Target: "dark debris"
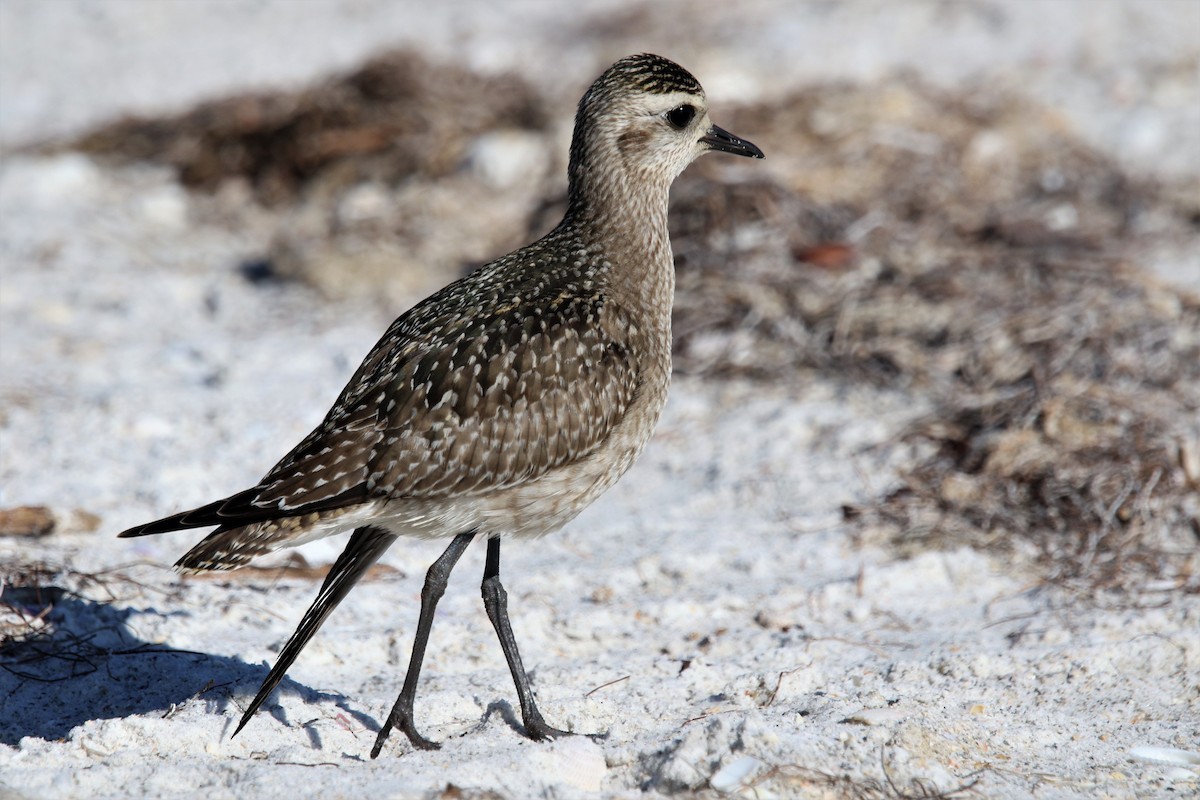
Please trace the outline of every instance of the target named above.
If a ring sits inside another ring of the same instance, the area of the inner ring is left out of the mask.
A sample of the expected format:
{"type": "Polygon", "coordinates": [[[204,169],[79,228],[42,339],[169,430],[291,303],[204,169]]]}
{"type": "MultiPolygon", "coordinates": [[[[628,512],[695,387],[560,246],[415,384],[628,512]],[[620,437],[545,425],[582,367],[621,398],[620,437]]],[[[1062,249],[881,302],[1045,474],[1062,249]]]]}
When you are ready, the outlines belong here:
{"type": "Polygon", "coordinates": [[[461,67],[431,63],[412,51],[397,51],[378,56],[356,70],[297,92],[256,92],[208,102],[177,116],[125,119],[90,132],[67,146],[99,156],[166,163],[176,169],[184,186],[211,192],[232,177],[246,178],[260,202],[273,206],[293,201],[312,184],[349,186],[369,179],[392,185],[412,175],[439,177],[457,168],[471,139],[482,131],[500,128],[543,129],[547,120],[539,98],[525,83],[512,75],[484,76],[461,67]]]}
{"type": "Polygon", "coordinates": [[[1135,179],[1069,134],[1051,114],[1003,97],[949,96],[903,81],[897,85],[813,88],[777,105],[745,110],[735,125],[771,153],[772,138],[784,151],[784,173],[737,184],[703,174],[681,183],[671,211],[678,277],[676,368],[693,373],[771,380],[811,369],[839,380],[900,388],[933,399],[934,412],[910,430],[907,438],[932,443],[931,456],[903,471],[903,484],[869,509],[853,509],[848,518],[861,531],[882,529],[901,550],[972,545],[1012,552],[1031,542],[1049,577],[1111,588],[1154,575],[1199,592],[1200,504],[1195,450],[1200,446],[1200,300],[1138,271],[1140,257],[1168,237],[1193,238],[1198,193],[1135,179]]]}

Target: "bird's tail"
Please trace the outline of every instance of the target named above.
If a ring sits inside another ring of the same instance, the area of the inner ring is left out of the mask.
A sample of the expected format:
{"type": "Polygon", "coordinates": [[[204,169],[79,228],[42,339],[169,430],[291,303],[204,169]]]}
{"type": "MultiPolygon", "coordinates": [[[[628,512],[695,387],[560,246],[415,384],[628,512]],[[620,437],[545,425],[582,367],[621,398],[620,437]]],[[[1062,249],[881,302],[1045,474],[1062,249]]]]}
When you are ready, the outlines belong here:
{"type": "Polygon", "coordinates": [[[186,573],[233,570],[248,564],[255,558],[293,543],[295,525],[288,525],[296,518],[284,518],[268,522],[245,525],[223,526],[212,532],[183,555],[174,565],[176,571],[186,573]]]}

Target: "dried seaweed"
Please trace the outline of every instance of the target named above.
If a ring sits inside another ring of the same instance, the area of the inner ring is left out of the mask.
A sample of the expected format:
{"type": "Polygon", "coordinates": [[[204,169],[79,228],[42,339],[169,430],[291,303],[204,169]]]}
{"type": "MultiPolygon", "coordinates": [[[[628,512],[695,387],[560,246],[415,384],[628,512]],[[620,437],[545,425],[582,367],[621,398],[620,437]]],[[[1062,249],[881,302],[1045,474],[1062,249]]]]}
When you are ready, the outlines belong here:
{"type": "Polygon", "coordinates": [[[95,636],[60,630],[54,620],[54,607],[68,597],[78,597],[84,591],[101,591],[109,601],[115,598],[114,590],[121,585],[140,585],[127,576],[110,573],[87,573],[59,565],[10,559],[0,562],[0,668],[20,678],[43,680],[63,680],[93,671],[95,667],[90,655],[101,651],[91,642],[95,636]],[[24,664],[53,662],[53,678],[36,677],[24,664]]]}
{"type": "Polygon", "coordinates": [[[1194,464],[1200,441],[1200,299],[1161,283],[1135,268],[1139,254],[1165,242],[1197,242],[1197,194],[1135,179],[1064,131],[1053,118],[1012,99],[945,96],[912,83],[895,86],[809,90],[779,105],[781,115],[750,108],[736,124],[763,140],[787,137],[795,164],[808,157],[807,170],[742,184],[706,175],[681,186],[672,210],[679,288],[676,315],[678,368],[689,372],[768,379],[799,370],[900,388],[930,398],[935,412],[909,430],[908,438],[929,443],[928,456],[902,473],[902,484],[871,509],[847,509],[861,527],[882,526],[903,550],[964,544],[1013,550],[1032,542],[1051,577],[1113,587],[1135,577],[1158,576],[1197,591],[1197,543],[1200,539],[1200,475],[1194,464]]]}
{"type": "Polygon", "coordinates": [[[413,51],[395,51],[378,56],[356,70],[297,92],[256,92],[207,102],[177,116],[130,118],[99,128],[66,145],[72,149],[127,161],[164,162],[177,170],[182,183],[190,188],[212,191],[231,178],[246,178],[260,202],[273,206],[291,201],[313,183],[346,186],[373,179],[392,186],[411,175],[440,176],[458,167],[468,142],[481,131],[500,128],[541,129],[546,120],[539,98],[523,81],[511,75],[483,76],[459,66],[431,63],[413,51]]]}

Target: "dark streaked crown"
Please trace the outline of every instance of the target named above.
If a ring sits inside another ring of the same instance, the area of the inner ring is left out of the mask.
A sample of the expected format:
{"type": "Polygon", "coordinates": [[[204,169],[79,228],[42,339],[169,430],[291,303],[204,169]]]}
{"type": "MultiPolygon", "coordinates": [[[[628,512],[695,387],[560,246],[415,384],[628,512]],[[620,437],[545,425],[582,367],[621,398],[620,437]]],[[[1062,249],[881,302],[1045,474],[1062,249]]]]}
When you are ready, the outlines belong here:
{"type": "Polygon", "coordinates": [[[596,82],[595,88],[616,84],[654,94],[667,94],[679,92],[697,94],[702,94],[703,90],[696,78],[676,63],[657,55],[645,53],[626,57],[614,63],[596,82]]]}
{"type": "Polygon", "coordinates": [[[677,64],[663,57],[651,54],[640,54],[625,57],[611,65],[603,74],[599,76],[580,100],[577,116],[586,118],[599,113],[607,106],[613,103],[620,103],[631,94],[643,93],[657,95],[684,93],[703,96],[703,88],[693,75],[677,64]]]}

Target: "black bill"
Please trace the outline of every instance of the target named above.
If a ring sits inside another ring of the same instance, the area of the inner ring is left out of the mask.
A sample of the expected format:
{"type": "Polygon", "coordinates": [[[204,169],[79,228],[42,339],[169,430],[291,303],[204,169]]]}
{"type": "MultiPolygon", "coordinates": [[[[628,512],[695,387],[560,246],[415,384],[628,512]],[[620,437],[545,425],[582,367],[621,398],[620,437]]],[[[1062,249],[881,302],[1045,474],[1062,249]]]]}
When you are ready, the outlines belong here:
{"type": "Polygon", "coordinates": [[[713,150],[762,159],[764,155],[761,149],[752,143],[740,138],[717,126],[713,125],[707,134],[700,139],[713,150]]]}

